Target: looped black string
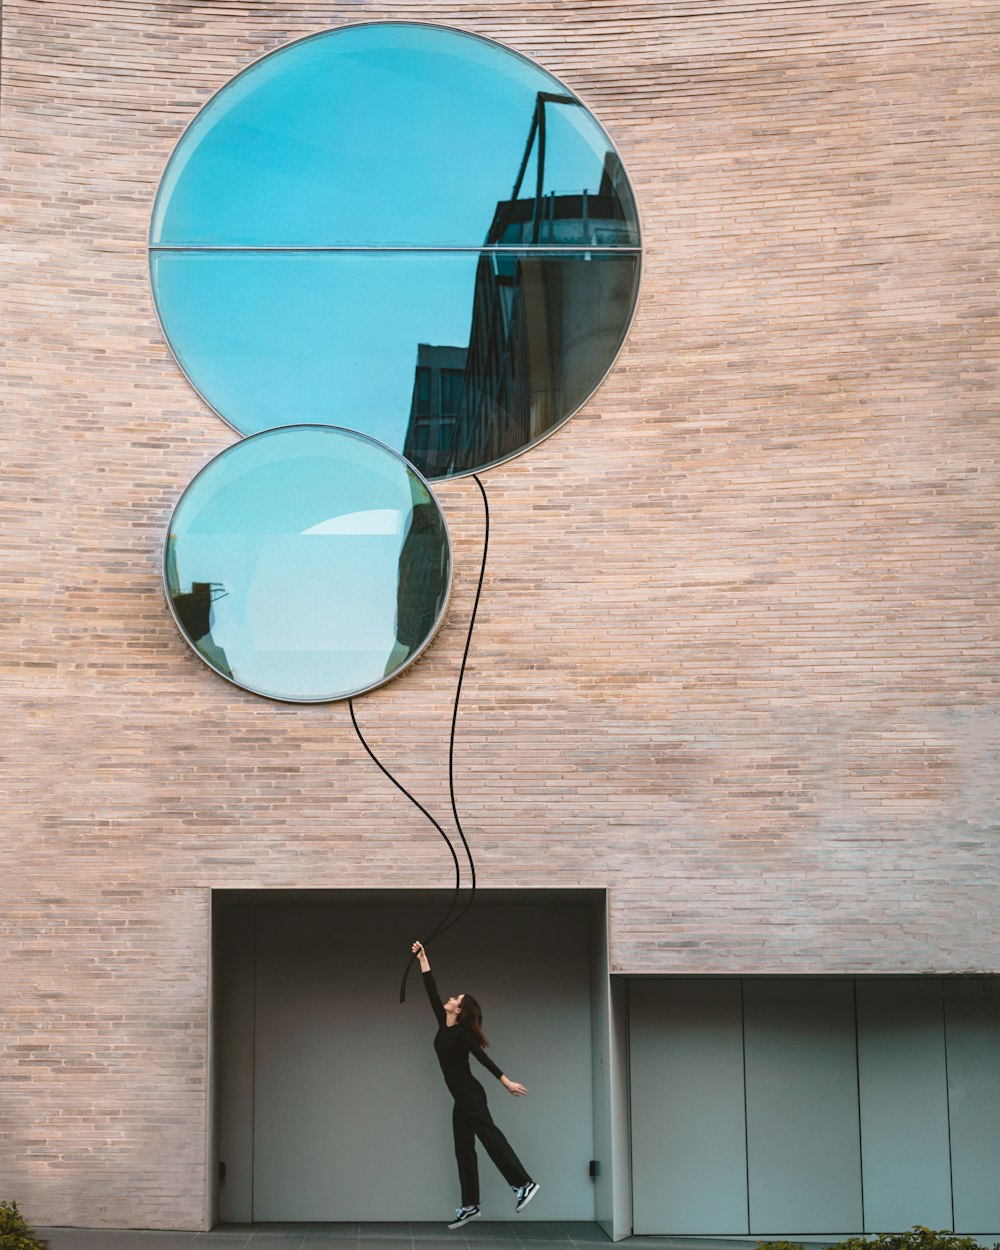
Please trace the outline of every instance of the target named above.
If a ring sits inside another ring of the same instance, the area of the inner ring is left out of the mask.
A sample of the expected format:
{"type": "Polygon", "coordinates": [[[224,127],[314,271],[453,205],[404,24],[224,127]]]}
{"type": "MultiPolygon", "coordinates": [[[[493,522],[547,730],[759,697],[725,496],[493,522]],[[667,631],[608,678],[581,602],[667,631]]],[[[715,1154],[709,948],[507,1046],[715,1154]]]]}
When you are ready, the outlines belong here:
{"type": "Polygon", "coordinates": [[[359,738],[365,750],[376,765],[390,781],[398,789],[418,808],[444,839],[451,853],[454,862],[456,873],[456,882],[459,878],[460,868],[458,858],[453,845],[447,834],[435,818],[385,767],[374,753],[360,730],[353,705],[353,698],[348,701],[352,722],[359,738]]]}
{"type": "MultiPolygon", "coordinates": [[[[349,707],[354,728],[366,752],[380,770],[421,812],[441,835],[451,853],[455,868],[455,879],[454,894],[444,920],[447,921],[457,905],[460,889],[460,864],[452,842],[440,824],[428,810],[388,771],[369,746],[358,724],[353,705],[353,699],[348,699],[349,707]]],[[[409,970],[416,956],[411,956],[405,970],[400,992],[400,1002],[405,1002],[405,991],[409,970]]],[[[428,938],[428,942],[441,931],[439,925],[428,938]]]]}
{"type": "MultiPolygon", "coordinates": [[[[460,892],[460,864],[453,843],[441,825],[421,803],[391,774],[374,753],[364,737],[357,721],[352,698],[348,702],[353,726],[366,752],[380,770],[421,812],[445,840],[455,865],[455,880],[454,893],[448,909],[443,918],[427,937],[429,942],[459,922],[467,913],[475,899],[476,885],[476,872],[474,859],[459,816],[454,783],[454,763],[457,720],[461,691],[482,590],[488,551],[490,523],[488,498],[479,476],[472,474],[482,496],[484,508],[484,537],[480,572],[455,694],[449,742],[449,790],[453,818],[468,859],[471,876],[471,893],[463,909],[454,919],[450,919],[457,905],[460,892]]],[[[400,1002],[404,1003],[408,976],[416,956],[412,954],[404,971],[400,989],[400,1002]]]]}
{"type": "Polygon", "coordinates": [[[454,762],[457,720],[460,696],[483,584],[489,543],[490,519],[488,499],[482,483],[478,476],[473,474],[473,478],[479,488],[484,506],[484,528],[483,551],[479,576],[462,663],[457,684],[451,726],[449,750],[449,790],[453,817],[468,858],[471,872],[471,894],[461,913],[449,923],[443,923],[439,932],[443,932],[461,920],[471,907],[475,897],[476,885],[476,872],[474,860],[464,833],[457,806],[454,779],[454,762]]]}

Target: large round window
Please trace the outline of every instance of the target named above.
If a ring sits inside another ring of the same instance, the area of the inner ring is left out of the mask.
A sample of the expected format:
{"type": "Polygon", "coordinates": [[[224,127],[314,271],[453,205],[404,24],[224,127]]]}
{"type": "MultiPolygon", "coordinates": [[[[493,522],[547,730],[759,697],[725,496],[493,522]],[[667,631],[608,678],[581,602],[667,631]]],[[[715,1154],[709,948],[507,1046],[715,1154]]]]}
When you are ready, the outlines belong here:
{"type": "Polygon", "coordinates": [[[172,350],[197,391],[243,435],[290,424],[328,424],[359,429],[398,451],[430,479],[479,470],[518,453],[558,427],[587,399],[609,369],[624,339],[638,291],[640,237],[633,195],[612,142],[576,96],[528,60],[487,40],[438,26],[379,22],[329,31],[286,46],[245,69],[202,109],[180,140],[164,174],[152,216],[150,266],[157,308],[172,350]]]}
{"type": "Polygon", "coordinates": [[[164,578],[169,603],[183,635],[207,664],[243,688],[280,700],[309,702],[342,699],[384,683],[415,659],[433,635],[443,615],[450,585],[450,544],[444,517],[426,482],[395,452],[353,430],[301,425],[265,432],[241,441],[212,460],[189,485],[173,513],[165,549],[164,578]]]}

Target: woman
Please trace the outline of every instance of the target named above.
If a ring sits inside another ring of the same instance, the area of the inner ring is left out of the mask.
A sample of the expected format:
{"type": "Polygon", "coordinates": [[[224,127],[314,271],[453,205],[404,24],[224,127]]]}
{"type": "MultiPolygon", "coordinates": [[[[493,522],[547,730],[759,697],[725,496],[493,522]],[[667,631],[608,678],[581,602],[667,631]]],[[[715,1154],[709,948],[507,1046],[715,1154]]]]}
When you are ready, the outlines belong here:
{"type": "Polygon", "coordinates": [[[477,1135],[492,1160],[516,1194],[515,1212],[520,1212],[541,1188],[529,1176],[490,1114],[485,1091],[469,1070],[469,1055],[473,1057],[497,1078],[513,1096],[527,1095],[528,1091],[523,1085],[508,1079],[486,1055],[484,1049],[489,1044],[483,1032],[481,1007],[470,994],[459,994],[442,1003],[424,946],[418,940],[410,949],[418,956],[425,987],[439,1026],[434,1045],[447,1087],[454,1097],[453,1120],[454,1143],[461,1190],[461,1206],[456,1209],[456,1219],[447,1226],[453,1230],[480,1216],[478,1167],[475,1146],[477,1135]]]}

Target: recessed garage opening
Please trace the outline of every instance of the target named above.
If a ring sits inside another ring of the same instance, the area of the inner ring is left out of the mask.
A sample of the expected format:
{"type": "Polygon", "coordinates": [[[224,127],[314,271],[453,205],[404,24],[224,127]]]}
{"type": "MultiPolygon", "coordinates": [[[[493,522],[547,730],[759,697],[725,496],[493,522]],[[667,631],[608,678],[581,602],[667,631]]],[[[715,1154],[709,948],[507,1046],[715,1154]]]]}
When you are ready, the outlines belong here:
{"type": "MultiPolygon", "coordinates": [[[[224,1222],[443,1221],[459,1203],[451,1124],[452,1102],[431,1047],[436,1025],[415,963],[404,1005],[399,1002],[400,981],[413,939],[426,939],[452,899],[448,891],[217,891],[213,898],[215,1115],[213,1151],[217,1167],[215,1216],[224,1222]]],[[[495,1119],[542,1188],[532,1206],[531,1220],[594,1221],[594,1121],[605,1064],[594,1053],[595,1013],[607,975],[605,896],[601,891],[483,891],[462,923],[427,946],[441,995],[470,991],[482,1002],[490,1055],[508,1076],[528,1086],[529,1097],[513,1098],[486,1070],[473,1063],[495,1119]]],[[[483,1218],[507,1220],[513,1217],[513,1195],[479,1147],[483,1218]]]]}

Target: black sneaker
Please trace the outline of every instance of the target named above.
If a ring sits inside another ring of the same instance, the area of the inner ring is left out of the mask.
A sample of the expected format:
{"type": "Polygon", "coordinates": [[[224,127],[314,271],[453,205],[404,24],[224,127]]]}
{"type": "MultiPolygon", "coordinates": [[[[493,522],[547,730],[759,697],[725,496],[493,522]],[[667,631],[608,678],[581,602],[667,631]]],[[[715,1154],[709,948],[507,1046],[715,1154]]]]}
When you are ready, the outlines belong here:
{"type": "Polygon", "coordinates": [[[531,1181],[526,1185],[515,1190],[517,1200],[515,1209],[515,1213],[520,1213],[523,1209],[537,1193],[540,1187],[537,1183],[531,1181]]]}
{"type": "Polygon", "coordinates": [[[457,1207],[455,1220],[448,1225],[448,1229],[456,1229],[476,1218],[479,1218],[481,1213],[479,1206],[457,1207]]]}

